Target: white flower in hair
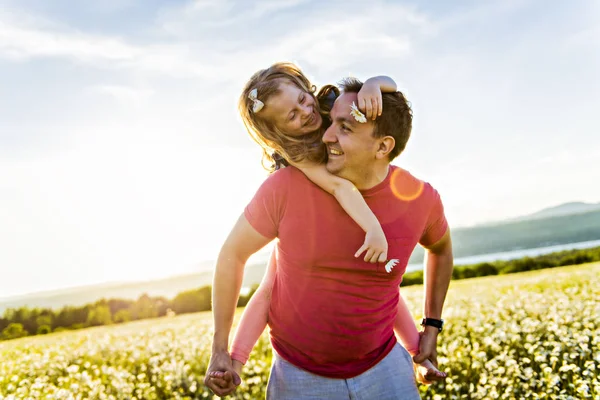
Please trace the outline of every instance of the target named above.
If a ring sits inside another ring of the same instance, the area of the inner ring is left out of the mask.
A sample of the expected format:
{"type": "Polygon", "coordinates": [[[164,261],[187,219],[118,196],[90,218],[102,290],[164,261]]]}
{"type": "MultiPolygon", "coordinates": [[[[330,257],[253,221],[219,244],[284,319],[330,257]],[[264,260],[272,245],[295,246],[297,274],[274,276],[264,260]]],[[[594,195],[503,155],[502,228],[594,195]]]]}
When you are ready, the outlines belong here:
{"type": "Polygon", "coordinates": [[[252,111],[255,113],[259,112],[264,106],[264,103],[257,98],[257,89],[255,88],[250,91],[248,98],[253,101],[252,111]]]}
{"type": "Polygon", "coordinates": [[[365,123],[368,121],[367,120],[365,116],[358,108],[354,102],[353,102],[351,106],[351,114],[357,122],[361,123],[365,123]]]}

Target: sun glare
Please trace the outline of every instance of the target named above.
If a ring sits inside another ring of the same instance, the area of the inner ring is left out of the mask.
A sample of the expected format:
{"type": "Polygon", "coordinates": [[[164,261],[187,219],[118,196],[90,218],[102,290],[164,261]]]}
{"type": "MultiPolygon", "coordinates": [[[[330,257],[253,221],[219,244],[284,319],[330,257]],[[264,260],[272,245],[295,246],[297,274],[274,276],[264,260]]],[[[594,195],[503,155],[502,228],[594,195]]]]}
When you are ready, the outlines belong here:
{"type": "Polygon", "coordinates": [[[414,177],[406,171],[398,167],[392,174],[390,183],[392,191],[397,198],[404,201],[411,201],[419,197],[423,190],[424,182],[414,177]]]}

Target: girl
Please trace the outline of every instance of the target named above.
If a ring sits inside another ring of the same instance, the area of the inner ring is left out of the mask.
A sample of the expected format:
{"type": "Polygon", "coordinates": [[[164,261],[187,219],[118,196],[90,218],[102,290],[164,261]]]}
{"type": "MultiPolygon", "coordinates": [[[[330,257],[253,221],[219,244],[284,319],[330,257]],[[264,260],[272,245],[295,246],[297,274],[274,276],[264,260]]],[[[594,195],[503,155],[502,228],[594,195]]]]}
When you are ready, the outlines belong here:
{"type": "MultiPolygon", "coordinates": [[[[246,85],[239,101],[239,110],[243,121],[250,135],[263,148],[263,166],[272,171],[289,164],[301,170],[310,180],[335,197],[343,208],[366,233],[364,244],[356,251],[355,258],[364,253],[364,260],[373,263],[386,261],[388,248],[386,238],[379,222],[367,205],[361,194],[352,183],[328,172],[324,164],[327,156],[325,147],[321,140],[323,133],[330,123],[327,117],[339,92],[335,86],[327,85],[315,95],[315,88],[295,64],[277,63],[272,66],[253,75],[246,85]]],[[[251,350],[266,326],[270,303],[270,296],[276,272],[276,251],[272,255],[263,281],[245,309],[233,341],[231,354],[235,370],[239,374],[248,357],[251,350]]],[[[366,114],[366,118],[376,119],[382,112],[381,92],[396,92],[396,83],[388,77],[375,77],[366,81],[358,95],[358,108],[366,114]]],[[[400,295],[394,329],[406,349],[414,356],[419,353],[419,335],[407,306],[400,295]]],[[[418,366],[417,373],[428,381],[444,379],[446,375],[438,370],[431,362],[427,360],[418,366]]]]}

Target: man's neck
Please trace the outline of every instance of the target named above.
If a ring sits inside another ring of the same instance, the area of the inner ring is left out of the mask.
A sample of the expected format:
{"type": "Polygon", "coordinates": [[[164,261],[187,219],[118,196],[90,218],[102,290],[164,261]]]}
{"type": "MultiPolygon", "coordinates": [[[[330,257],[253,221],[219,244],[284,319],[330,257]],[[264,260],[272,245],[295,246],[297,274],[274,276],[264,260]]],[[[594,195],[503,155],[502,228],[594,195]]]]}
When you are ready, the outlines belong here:
{"type": "Polygon", "coordinates": [[[362,190],[367,190],[372,188],[376,186],[385,180],[388,174],[390,165],[388,162],[384,164],[378,165],[373,168],[358,181],[353,183],[357,189],[362,190]]]}

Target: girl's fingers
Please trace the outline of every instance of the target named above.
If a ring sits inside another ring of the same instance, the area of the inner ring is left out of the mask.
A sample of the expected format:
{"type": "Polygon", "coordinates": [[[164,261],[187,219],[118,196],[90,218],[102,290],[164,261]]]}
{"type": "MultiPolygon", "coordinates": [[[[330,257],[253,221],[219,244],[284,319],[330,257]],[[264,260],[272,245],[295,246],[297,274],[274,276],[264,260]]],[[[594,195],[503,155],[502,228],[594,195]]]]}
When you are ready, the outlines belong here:
{"type": "Polygon", "coordinates": [[[366,249],[367,251],[368,246],[364,244],[363,244],[359,250],[355,253],[355,258],[358,258],[366,249]]]}
{"type": "Polygon", "coordinates": [[[365,113],[367,118],[372,118],[373,109],[372,106],[372,100],[369,100],[365,102],[365,108],[366,106],[365,113]]]}
{"type": "Polygon", "coordinates": [[[377,263],[378,259],[379,259],[380,253],[376,252],[374,252],[373,255],[370,260],[370,263],[377,263]]]}
{"type": "Polygon", "coordinates": [[[372,120],[375,120],[379,114],[379,108],[377,98],[374,98],[371,100],[372,104],[372,120]]]}
{"type": "Polygon", "coordinates": [[[358,106],[359,110],[360,110],[364,111],[366,106],[366,101],[364,97],[360,97],[358,101],[358,106]]]}

